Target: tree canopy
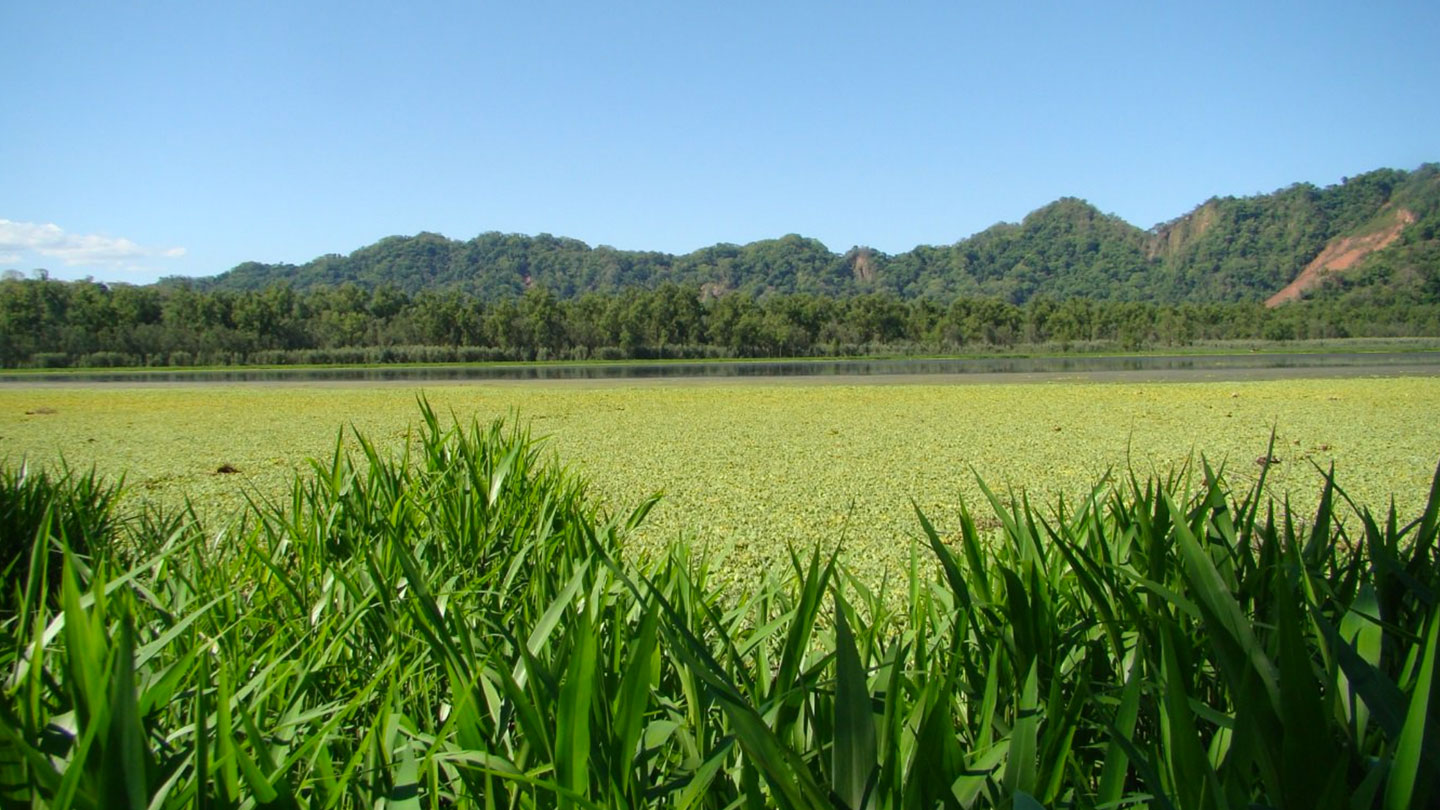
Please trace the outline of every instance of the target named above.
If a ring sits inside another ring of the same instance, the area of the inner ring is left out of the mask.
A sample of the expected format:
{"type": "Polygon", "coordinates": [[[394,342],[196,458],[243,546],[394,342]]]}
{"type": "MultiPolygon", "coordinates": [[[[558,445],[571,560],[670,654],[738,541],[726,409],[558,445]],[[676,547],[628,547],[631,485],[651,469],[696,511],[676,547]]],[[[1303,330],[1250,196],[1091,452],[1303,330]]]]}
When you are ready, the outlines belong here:
{"type": "Polygon", "coordinates": [[[944,303],[959,295],[995,297],[1020,306],[1034,297],[1163,302],[1262,301],[1285,286],[1335,238],[1362,233],[1398,206],[1416,218],[1396,256],[1372,257],[1371,272],[1352,272],[1343,284],[1425,290],[1437,273],[1431,247],[1440,210],[1440,167],[1428,163],[1412,173],[1384,168],[1324,188],[1299,183],[1263,196],[1212,198],[1180,218],[1143,230],[1076,198],[1063,198],[1031,213],[1018,223],[1001,223],[947,246],[923,245],[892,256],[860,245],[838,254],[818,241],[793,234],[743,245],[719,244],[681,255],[590,246],[575,239],[487,232],[463,242],[432,233],[389,237],[345,255],[329,254],[299,265],[247,262],[215,277],[162,281],[203,290],[257,290],[282,282],[298,291],[350,283],[368,290],[389,286],[412,296],[424,290],[455,291],[490,301],[517,296],[539,284],[563,301],[590,292],[613,294],[632,287],[654,289],[665,283],[696,286],[709,298],[736,290],[754,296],[797,293],[843,297],[881,292],[944,303]]]}

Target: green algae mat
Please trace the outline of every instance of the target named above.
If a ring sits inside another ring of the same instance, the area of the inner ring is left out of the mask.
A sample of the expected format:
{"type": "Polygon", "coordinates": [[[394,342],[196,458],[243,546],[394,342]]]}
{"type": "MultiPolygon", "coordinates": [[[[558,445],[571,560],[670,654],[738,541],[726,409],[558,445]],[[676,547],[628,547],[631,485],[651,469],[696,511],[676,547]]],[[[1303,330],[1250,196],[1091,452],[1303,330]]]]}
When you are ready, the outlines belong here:
{"type": "Polygon", "coordinates": [[[665,495],[633,542],[639,554],[683,534],[707,550],[724,576],[746,578],[786,559],[785,545],[844,544],[846,565],[875,574],[904,563],[919,532],[912,501],[943,531],[955,525],[959,500],[979,505],[978,475],[996,490],[1022,491],[1049,510],[1058,496],[1079,497],[1105,474],[1165,474],[1201,454],[1223,468],[1232,486],[1248,485],[1261,471],[1272,430],[1276,444],[1268,467],[1272,494],[1289,494],[1300,514],[1313,507],[1321,485],[1315,465],[1335,465],[1338,482],[1359,502],[1380,511],[1394,494],[1402,516],[1417,514],[1440,455],[1440,378],[1419,377],[1204,383],[1063,383],[967,385],[672,383],[628,386],[581,384],[340,385],[0,386],[0,457],[8,464],[95,466],[106,476],[125,475],[127,498],[177,505],[188,496],[202,515],[220,518],[248,498],[272,499],[287,493],[294,471],[306,469],[309,457],[329,457],[342,427],[353,426],[382,448],[399,452],[419,414],[416,399],[423,395],[443,417],[519,420],[590,481],[593,494],[618,511],[658,491],[665,495]]]}

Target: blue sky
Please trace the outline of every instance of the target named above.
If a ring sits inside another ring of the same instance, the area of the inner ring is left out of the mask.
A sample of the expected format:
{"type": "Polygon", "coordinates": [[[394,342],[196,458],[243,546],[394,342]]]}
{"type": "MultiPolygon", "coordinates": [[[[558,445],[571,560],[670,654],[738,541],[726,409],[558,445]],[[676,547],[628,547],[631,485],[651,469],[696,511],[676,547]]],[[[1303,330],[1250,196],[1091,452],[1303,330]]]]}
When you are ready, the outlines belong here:
{"type": "Polygon", "coordinates": [[[211,275],[246,260],[303,262],[323,253],[346,253],[388,235],[433,231],[464,240],[488,230],[572,236],[594,245],[678,252],[799,232],[840,251],[861,243],[894,253],[922,244],[948,244],[1064,196],[1077,196],[1145,228],[1183,213],[1211,196],[1265,193],[1299,180],[1325,185],[1367,170],[1440,161],[1440,2],[1330,3],[606,3],[84,3],[8,0],[0,9],[0,268],[47,268],[54,277],[145,282],[163,275],[211,275]]]}

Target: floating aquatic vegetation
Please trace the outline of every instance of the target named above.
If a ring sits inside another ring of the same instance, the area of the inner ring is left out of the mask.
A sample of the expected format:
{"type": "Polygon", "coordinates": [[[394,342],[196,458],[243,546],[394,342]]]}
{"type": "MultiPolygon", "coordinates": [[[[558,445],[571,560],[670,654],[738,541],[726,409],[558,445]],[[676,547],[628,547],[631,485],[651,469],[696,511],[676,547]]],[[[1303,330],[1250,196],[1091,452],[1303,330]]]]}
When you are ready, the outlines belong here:
{"type": "MultiPolygon", "coordinates": [[[[1078,498],[1106,471],[1165,474],[1202,452],[1240,486],[1267,472],[1272,494],[1293,496],[1296,515],[1313,513],[1321,468],[1334,463],[1354,498],[1381,510],[1394,492],[1402,510],[1414,511],[1440,451],[1440,381],[1429,377],[1202,383],[953,385],[668,383],[661,385],[510,384],[433,386],[422,389],[439,413],[486,419],[513,415],[550,440],[545,447],[588,478],[592,494],[615,511],[631,508],[656,491],[665,492],[643,529],[630,539],[631,552],[657,551],[683,532],[716,561],[717,576],[746,577],[784,562],[787,544],[844,543],[846,564],[877,577],[905,562],[915,503],[945,520],[963,497],[978,499],[977,474],[1002,493],[1025,491],[1044,504],[1056,493],[1078,498]],[[1275,430],[1274,463],[1258,464],[1275,430]]],[[[382,385],[203,385],[0,389],[0,456],[46,464],[61,458],[114,475],[126,472],[129,497],[176,504],[188,493],[200,510],[232,511],[249,497],[272,498],[287,492],[294,471],[308,469],[305,458],[328,455],[342,426],[353,425],[379,445],[399,447],[415,419],[415,387],[382,385]],[[221,464],[240,472],[217,476],[221,464]]]]}

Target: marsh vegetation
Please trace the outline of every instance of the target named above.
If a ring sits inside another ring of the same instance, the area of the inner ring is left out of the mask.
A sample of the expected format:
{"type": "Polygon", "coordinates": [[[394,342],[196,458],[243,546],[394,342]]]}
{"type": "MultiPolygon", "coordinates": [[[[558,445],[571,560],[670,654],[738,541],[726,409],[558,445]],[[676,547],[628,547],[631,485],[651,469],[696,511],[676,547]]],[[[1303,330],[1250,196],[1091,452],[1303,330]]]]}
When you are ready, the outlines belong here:
{"type": "Polygon", "coordinates": [[[82,475],[9,474],[0,480],[7,539],[27,552],[6,562],[3,616],[0,788],[7,802],[65,807],[659,807],[1110,807],[1144,803],[1172,807],[1424,807],[1433,798],[1437,765],[1435,710],[1440,475],[1427,488],[1416,516],[1359,508],[1327,474],[1315,513],[1296,514],[1267,497],[1264,470],[1251,487],[1198,460],[1163,477],[1123,476],[1053,510],[989,491],[943,516],[959,528],[952,536],[933,529],[942,516],[917,508],[905,572],[877,585],[853,574],[833,541],[791,547],[786,564],[749,586],[722,585],[684,543],[633,558],[624,547],[652,503],[619,514],[597,509],[581,478],[554,462],[526,432],[500,423],[447,425],[426,406],[409,452],[390,456],[362,435],[294,478],[286,495],[214,523],[174,508],[118,515],[113,491],[82,475]]]}
{"type": "MultiPolygon", "coordinates": [[[[682,536],[715,561],[715,578],[744,578],[785,563],[786,544],[843,543],[847,565],[873,582],[908,565],[907,543],[916,535],[912,499],[949,533],[960,501],[980,502],[977,475],[1001,492],[1026,492],[1039,503],[1079,498],[1108,473],[1162,474],[1203,453],[1241,487],[1253,484],[1261,469],[1255,462],[1275,429],[1279,462],[1266,470],[1272,493],[1291,498],[1298,514],[1313,514],[1322,483],[1320,472],[1334,462],[1358,503],[1382,512],[1393,494],[1402,513],[1417,513],[1440,449],[1440,379],[1421,377],[1184,383],[904,385],[725,382],[521,385],[427,385],[422,391],[439,414],[511,419],[547,438],[546,449],[587,479],[596,502],[615,512],[630,510],[657,490],[666,495],[627,542],[629,551],[656,553],[682,536]]],[[[409,385],[228,385],[0,387],[0,457],[44,467],[63,457],[77,470],[95,466],[109,481],[125,475],[127,500],[177,508],[188,496],[202,513],[219,519],[240,510],[248,499],[282,500],[309,458],[329,456],[343,425],[353,425],[385,452],[400,452],[415,418],[416,389],[409,385]],[[216,474],[224,464],[240,472],[216,474]]]]}

